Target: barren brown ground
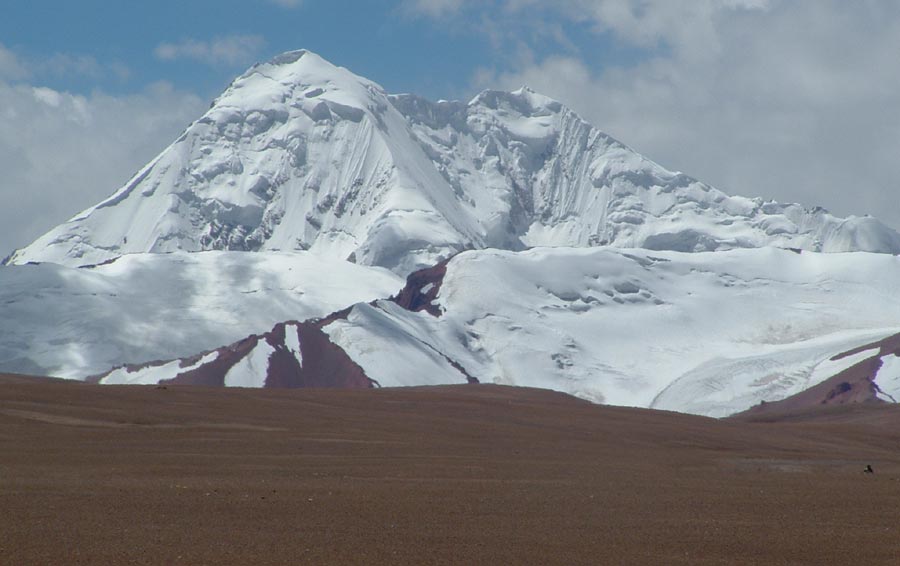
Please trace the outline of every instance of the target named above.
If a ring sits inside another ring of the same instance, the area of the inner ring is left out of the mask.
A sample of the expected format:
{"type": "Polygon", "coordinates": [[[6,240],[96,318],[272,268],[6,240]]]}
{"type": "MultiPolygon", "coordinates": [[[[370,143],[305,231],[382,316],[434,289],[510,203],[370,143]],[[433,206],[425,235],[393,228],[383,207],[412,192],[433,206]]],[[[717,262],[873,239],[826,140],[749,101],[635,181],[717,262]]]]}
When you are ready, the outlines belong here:
{"type": "Polygon", "coordinates": [[[900,564],[900,414],[896,407],[842,407],[764,422],[720,421],[670,413],[592,405],[552,392],[481,385],[397,390],[232,390],[191,387],[114,387],[0,377],[0,563],[5,564],[662,564],[900,564]],[[866,463],[875,467],[875,475],[861,473],[866,463]]]}

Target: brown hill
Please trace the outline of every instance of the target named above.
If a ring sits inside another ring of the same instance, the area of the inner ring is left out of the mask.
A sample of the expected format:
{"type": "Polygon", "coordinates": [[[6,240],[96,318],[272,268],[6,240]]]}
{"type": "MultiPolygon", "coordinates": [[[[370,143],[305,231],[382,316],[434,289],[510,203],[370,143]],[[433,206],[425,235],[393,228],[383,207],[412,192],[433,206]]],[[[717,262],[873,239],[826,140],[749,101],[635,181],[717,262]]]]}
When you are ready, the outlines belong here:
{"type": "Polygon", "coordinates": [[[900,412],[895,406],[818,408],[793,422],[748,423],[645,410],[592,405],[554,392],[485,385],[375,390],[244,390],[191,387],[118,387],[3,376],[0,389],[0,564],[883,564],[895,564],[900,551],[900,412]],[[861,473],[868,463],[876,473],[861,473]]]}

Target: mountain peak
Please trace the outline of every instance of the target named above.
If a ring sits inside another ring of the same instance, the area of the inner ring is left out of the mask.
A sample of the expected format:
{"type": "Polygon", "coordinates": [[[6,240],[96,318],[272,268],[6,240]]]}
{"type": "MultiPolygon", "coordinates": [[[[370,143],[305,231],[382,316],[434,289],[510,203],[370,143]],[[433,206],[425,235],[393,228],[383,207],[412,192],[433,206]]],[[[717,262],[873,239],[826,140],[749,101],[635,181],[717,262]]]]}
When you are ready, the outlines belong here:
{"type": "Polygon", "coordinates": [[[212,250],[308,250],[405,274],[468,248],[520,249],[541,246],[597,246],[640,247],[688,252],[775,245],[821,251],[900,252],[900,235],[875,220],[844,220],[799,207],[730,196],[686,176],[672,173],[610,138],[555,100],[524,87],[511,92],[485,89],[468,103],[432,102],[413,95],[388,96],[382,87],[305,49],[283,53],[239,76],[198,121],[115,194],[15,253],[9,262],[48,261],[78,265],[95,264],[128,253],[212,250]]]}
{"type": "Polygon", "coordinates": [[[317,75],[324,76],[345,73],[351,73],[346,69],[330,62],[314,52],[304,49],[300,49],[281,53],[264,62],[256,63],[235,80],[239,80],[257,74],[265,74],[270,75],[272,70],[276,70],[299,76],[306,75],[317,75]]]}
{"type": "Polygon", "coordinates": [[[294,63],[304,56],[308,55],[316,57],[322,58],[316,54],[306,49],[297,49],[299,50],[286,51],[274,57],[267,63],[273,65],[288,65],[294,63]]]}
{"type": "Polygon", "coordinates": [[[538,93],[525,85],[514,91],[507,91],[487,89],[480,92],[469,102],[468,106],[476,106],[483,105],[495,111],[504,106],[522,115],[532,115],[537,114],[542,115],[559,113],[565,109],[563,104],[545,95],[538,93]]]}
{"type": "Polygon", "coordinates": [[[355,74],[343,67],[335,65],[313,52],[306,50],[284,52],[263,63],[256,64],[234,80],[227,90],[214,102],[213,106],[225,106],[259,110],[286,105],[299,105],[315,107],[320,100],[362,110],[372,105],[373,97],[385,97],[384,90],[377,84],[355,74]]]}

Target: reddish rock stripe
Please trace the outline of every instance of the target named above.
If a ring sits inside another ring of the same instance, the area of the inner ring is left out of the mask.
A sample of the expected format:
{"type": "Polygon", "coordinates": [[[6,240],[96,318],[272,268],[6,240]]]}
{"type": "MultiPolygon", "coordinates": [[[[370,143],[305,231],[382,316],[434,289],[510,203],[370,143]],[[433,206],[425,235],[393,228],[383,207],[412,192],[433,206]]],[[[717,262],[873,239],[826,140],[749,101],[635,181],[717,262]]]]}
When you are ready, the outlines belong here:
{"type": "MultiPolygon", "coordinates": [[[[225,385],[225,378],[228,372],[232,368],[258,346],[261,336],[256,335],[251,336],[230,345],[217,349],[218,356],[212,361],[186,372],[180,373],[174,378],[160,381],[161,384],[169,383],[218,387],[225,385]]],[[[182,368],[191,364],[181,363],[182,368]]]]}
{"type": "Polygon", "coordinates": [[[876,342],[870,343],[836,355],[830,359],[834,361],[868,350],[879,348],[881,356],[892,354],[900,355],[900,333],[898,333],[876,342]]]}
{"type": "Polygon", "coordinates": [[[868,403],[879,404],[885,402],[877,397],[878,389],[875,379],[882,364],[882,356],[900,353],[900,333],[876,342],[835,355],[830,360],[838,360],[867,350],[878,349],[878,352],[824,381],[799,393],[779,401],[761,403],[741,413],[735,414],[736,418],[774,417],[818,406],[829,405],[839,405],[853,403],[868,403]]]}
{"type": "MultiPolygon", "coordinates": [[[[390,300],[407,310],[414,312],[424,311],[436,317],[440,317],[444,312],[434,303],[440,291],[446,272],[448,263],[453,258],[448,258],[431,267],[414,272],[407,277],[406,286],[395,296],[390,298],[390,300]],[[431,285],[427,291],[422,290],[431,285]]],[[[455,369],[465,376],[468,383],[479,383],[478,379],[472,376],[457,362],[442,352],[435,351],[440,355],[455,369]]]]}
{"type": "Polygon", "coordinates": [[[276,349],[270,358],[265,387],[296,388],[304,387],[345,388],[370,388],[378,385],[376,381],[369,378],[361,367],[354,362],[340,347],[333,343],[322,329],[333,320],[324,319],[320,321],[281,323],[270,334],[274,339],[268,342],[276,349]],[[302,366],[285,344],[285,332],[298,332],[302,361],[302,366]]]}
{"type": "Polygon", "coordinates": [[[322,320],[302,323],[294,321],[278,324],[269,332],[262,335],[255,335],[231,345],[215,350],[220,354],[214,361],[179,375],[162,383],[214,386],[224,386],[227,373],[264,341],[275,351],[269,357],[265,383],[266,388],[338,387],[343,388],[369,388],[377,386],[377,382],[368,378],[360,366],[351,360],[342,349],[331,342],[322,328],[327,323],[322,320]],[[302,365],[287,346],[285,338],[287,332],[298,332],[302,361],[302,365]]]}
{"type": "Polygon", "coordinates": [[[446,274],[446,269],[450,259],[446,259],[432,267],[414,272],[408,276],[406,284],[400,292],[390,300],[407,310],[414,312],[425,311],[436,317],[440,317],[442,313],[441,309],[433,303],[437,297],[446,274]],[[433,285],[426,292],[422,290],[430,284],[433,285]]]}

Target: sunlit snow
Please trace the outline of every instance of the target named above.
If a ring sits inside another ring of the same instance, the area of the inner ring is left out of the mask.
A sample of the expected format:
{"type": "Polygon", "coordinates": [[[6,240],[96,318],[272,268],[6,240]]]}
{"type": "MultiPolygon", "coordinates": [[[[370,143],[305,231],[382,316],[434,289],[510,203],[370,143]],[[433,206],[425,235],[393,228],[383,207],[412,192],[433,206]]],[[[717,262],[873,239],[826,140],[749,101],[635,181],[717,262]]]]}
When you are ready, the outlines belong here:
{"type": "Polygon", "coordinates": [[[900,357],[893,355],[888,355],[881,358],[882,364],[876,376],[875,381],[880,391],[879,398],[893,403],[900,402],[900,357]]]}
{"type": "Polygon", "coordinates": [[[305,51],[287,53],[252,68],[238,78],[186,132],[111,197],[51,231],[13,255],[11,262],[48,261],[77,266],[97,263],[128,253],[210,250],[308,250],[330,257],[385,267],[403,275],[465,249],[495,248],[517,250],[535,246],[616,246],[691,252],[773,245],[831,252],[850,251],[900,252],[900,235],[872,218],[836,218],[823,210],[727,195],[686,175],[666,170],[593,127],[561,103],[524,88],[513,92],[485,91],[468,102],[429,101],[411,94],[388,95],[380,86],[305,51]]]}
{"type": "Polygon", "coordinates": [[[308,253],[258,252],[217,252],[126,255],[113,263],[86,270],[50,264],[1,267],[0,276],[0,371],[79,378],[108,371],[112,366],[188,356],[225,345],[255,333],[268,331],[277,322],[321,316],[355,303],[395,294],[404,281],[385,269],[360,266],[308,253]]]}
{"type": "Polygon", "coordinates": [[[720,416],[747,408],[763,400],[777,400],[803,390],[844,369],[855,357],[834,364],[826,361],[835,354],[900,331],[900,297],[894,292],[900,277],[900,258],[879,254],[802,254],[770,248],[694,254],[640,250],[543,248],[517,253],[494,251],[465,252],[451,261],[437,300],[445,314],[438,318],[423,312],[411,313],[385,301],[355,307],[346,321],[338,320],[325,330],[382,386],[464,382],[465,377],[447,361],[452,359],[481,381],[562,390],[599,403],[653,407],[720,416]]]}

